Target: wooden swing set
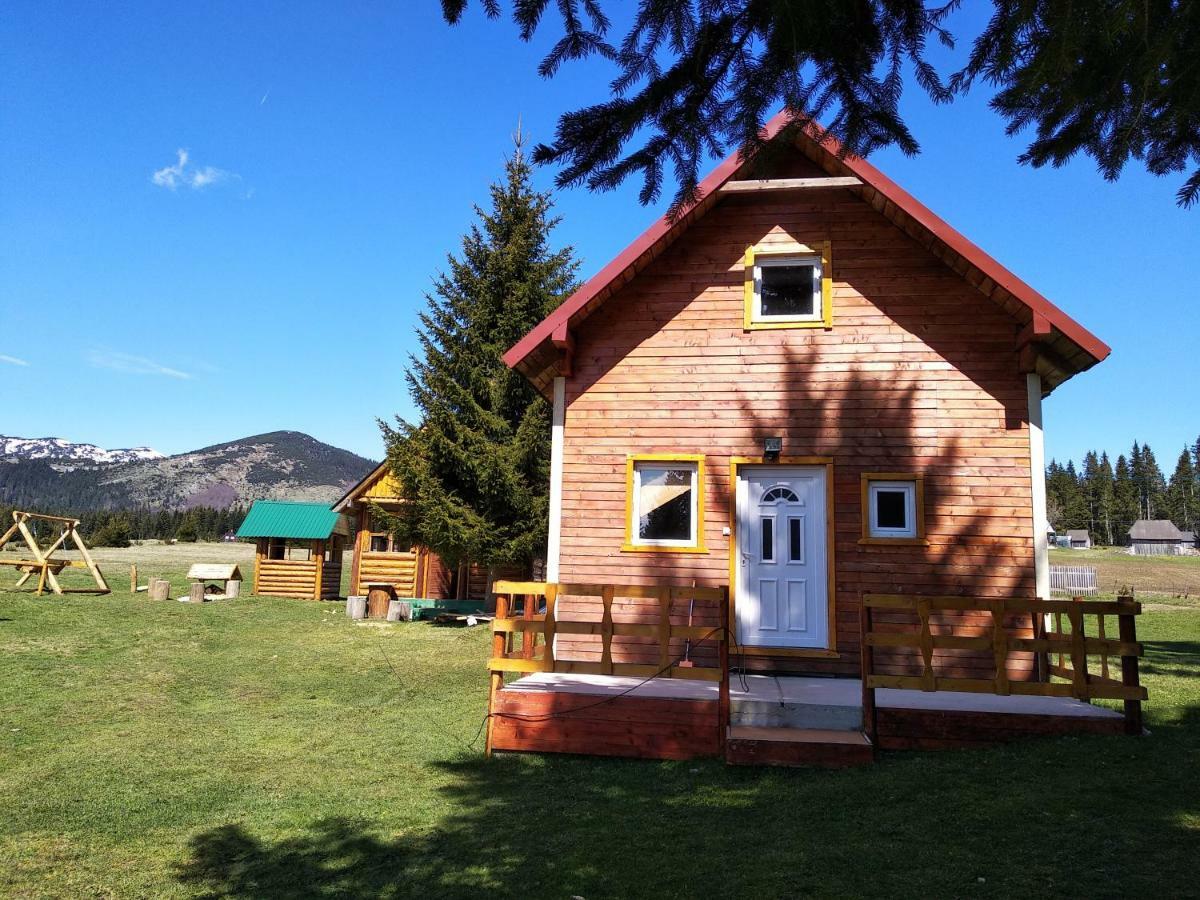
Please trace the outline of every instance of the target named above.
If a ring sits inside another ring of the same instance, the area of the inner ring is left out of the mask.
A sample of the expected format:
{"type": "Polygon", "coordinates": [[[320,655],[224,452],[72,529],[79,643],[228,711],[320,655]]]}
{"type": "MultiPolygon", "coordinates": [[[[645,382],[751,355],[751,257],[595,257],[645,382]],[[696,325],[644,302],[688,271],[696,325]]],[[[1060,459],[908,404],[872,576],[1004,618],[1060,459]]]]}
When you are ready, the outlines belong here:
{"type": "Polygon", "coordinates": [[[55,594],[76,593],[108,594],[111,590],[77,530],[81,520],[14,510],[12,514],[14,523],[0,538],[0,566],[12,566],[22,573],[15,586],[19,589],[36,574],[38,578],[36,594],[42,595],[47,584],[55,594]],[[96,584],[96,588],[64,589],[57,578],[62,569],[71,567],[88,569],[96,584]],[[45,521],[57,524],[61,531],[57,539],[44,551],[40,550],[36,539],[27,524],[31,521],[45,521]],[[22,537],[33,558],[5,559],[2,553],[6,544],[17,535],[22,537]],[[68,539],[72,540],[82,556],[82,560],[70,560],[53,557],[57,551],[64,549],[68,539]]]}

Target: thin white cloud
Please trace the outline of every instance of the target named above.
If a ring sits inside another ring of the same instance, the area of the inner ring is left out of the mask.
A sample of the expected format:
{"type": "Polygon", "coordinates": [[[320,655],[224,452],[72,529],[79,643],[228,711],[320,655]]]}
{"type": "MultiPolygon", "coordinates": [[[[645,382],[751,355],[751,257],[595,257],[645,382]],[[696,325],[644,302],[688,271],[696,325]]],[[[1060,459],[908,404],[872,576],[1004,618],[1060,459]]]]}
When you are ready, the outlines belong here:
{"type": "Polygon", "coordinates": [[[4,354],[0,354],[0,362],[16,366],[26,367],[29,366],[28,361],[12,356],[4,354]]]}
{"type": "Polygon", "coordinates": [[[148,358],[114,351],[96,349],[89,352],[88,359],[92,366],[130,374],[142,374],[157,375],[186,380],[192,378],[191,374],[159,363],[148,358]]]}
{"type": "Polygon", "coordinates": [[[154,171],[150,179],[154,184],[173,191],[183,185],[198,190],[238,176],[225,170],[211,166],[199,167],[190,163],[190,157],[187,149],[179,148],[177,152],[177,159],[176,163],[154,171]]]}

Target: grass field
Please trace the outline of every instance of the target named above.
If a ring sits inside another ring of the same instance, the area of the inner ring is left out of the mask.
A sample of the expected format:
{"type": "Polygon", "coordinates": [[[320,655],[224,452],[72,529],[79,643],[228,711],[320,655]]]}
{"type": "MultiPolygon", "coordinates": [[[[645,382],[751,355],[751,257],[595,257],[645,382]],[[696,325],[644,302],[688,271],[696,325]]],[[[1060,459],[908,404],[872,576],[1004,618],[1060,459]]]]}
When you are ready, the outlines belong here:
{"type": "Polygon", "coordinates": [[[1134,588],[1136,594],[1154,594],[1153,601],[1162,602],[1166,597],[1200,604],[1200,556],[1168,556],[1148,557],[1131,555],[1119,548],[1099,548],[1090,550],[1050,550],[1051,564],[1096,566],[1097,570],[1097,583],[1103,593],[1112,594],[1126,586],[1134,588]]]}
{"type": "MultiPolygon", "coordinates": [[[[426,897],[459,896],[527,897],[860,896],[1006,897],[1033,893],[1089,897],[1200,895],[1200,609],[1178,607],[1144,616],[1149,737],[1052,739],[985,751],[888,754],[875,767],[841,772],[728,768],[715,761],[664,763],[560,757],[481,757],[478,735],[484,712],[488,632],[417,625],[357,626],[345,619],[343,605],[261,598],[193,605],[129,597],[118,559],[109,557],[114,595],[61,599],[0,592],[0,895],[19,897],[426,897]]],[[[180,585],[186,551],[175,551],[172,573],[180,585]]]]}

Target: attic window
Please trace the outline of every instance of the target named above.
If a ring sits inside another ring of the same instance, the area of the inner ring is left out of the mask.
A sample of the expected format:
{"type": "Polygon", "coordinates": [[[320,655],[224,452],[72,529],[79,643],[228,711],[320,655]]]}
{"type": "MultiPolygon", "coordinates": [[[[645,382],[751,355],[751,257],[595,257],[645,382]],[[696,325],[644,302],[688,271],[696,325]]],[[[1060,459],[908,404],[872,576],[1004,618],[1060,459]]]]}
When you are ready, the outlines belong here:
{"type": "Polygon", "coordinates": [[[817,252],[807,247],[800,248],[794,253],[770,253],[749,249],[746,254],[746,272],[745,325],[746,329],[798,327],[832,327],[832,317],[828,243],[817,252]]]}

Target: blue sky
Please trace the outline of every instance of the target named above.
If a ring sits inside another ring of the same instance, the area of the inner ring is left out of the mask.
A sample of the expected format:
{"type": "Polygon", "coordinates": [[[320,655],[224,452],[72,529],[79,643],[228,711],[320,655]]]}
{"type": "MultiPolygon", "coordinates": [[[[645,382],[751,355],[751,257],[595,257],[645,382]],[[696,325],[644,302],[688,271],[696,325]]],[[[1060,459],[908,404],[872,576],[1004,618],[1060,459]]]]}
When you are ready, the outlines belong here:
{"type": "MultiPolygon", "coordinates": [[[[295,429],[374,458],[383,451],[374,418],[410,411],[402,374],[425,293],[497,176],[519,119],[533,139],[550,140],[559,111],[603,99],[610,70],[603,62],[569,65],[551,82],[534,71],[554,32],[522,45],[510,23],[485,21],[477,8],[455,29],[441,22],[437,0],[373,3],[67,4],[22,0],[7,7],[0,30],[0,371],[5,381],[0,433],[36,437],[51,435],[113,447],[147,444],[169,453],[275,429],[295,429]]],[[[951,106],[934,107],[913,90],[903,108],[924,149],[916,159],[881,151],[871,161],[1115,348],[1110,360],[1057,390],[1046,406],[1048,454],[1078,459],[1091,446],[1120,452],[1134,438],[1151,443],[1168,472],[1180,447],[1200,434],[1196,299],[1200,213],[1173,205],[1179,178],[1155,179],[1132,167],[1116,185],[1103,182],[1085,157],[1059,170],[1033,171],[1014,162],[1023,146],[986,107],[986,88],[951,106]]],[[[586,275],[598,270],[662,210],[639,207],[633,183],[601,196],[579,189],[558,194],[559,240],[576,246],[586,275]]],[[[933,55],[948,66],[961,58],[976,27],[974,8],[952,19],[961,50],[933,55]]]]}

